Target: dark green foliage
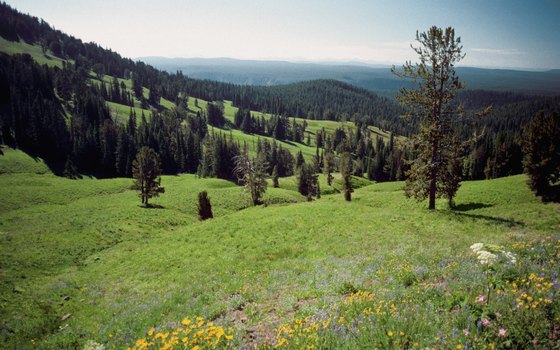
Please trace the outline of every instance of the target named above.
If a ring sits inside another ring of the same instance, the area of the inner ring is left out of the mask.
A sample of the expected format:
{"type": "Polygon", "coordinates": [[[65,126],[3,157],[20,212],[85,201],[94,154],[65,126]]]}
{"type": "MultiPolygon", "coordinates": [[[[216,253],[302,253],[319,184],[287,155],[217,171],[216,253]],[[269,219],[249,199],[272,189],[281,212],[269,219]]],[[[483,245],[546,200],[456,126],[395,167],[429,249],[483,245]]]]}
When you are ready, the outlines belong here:
{"type": "Polygon", "coordinates": [[[332,174],[335,168],[335,157],[332,151],[328,149],[326,149],[323,156],[323,173],[326,175],[327,179],[327,183],[329,186],[333,186],[332,185],[334,178],[332,174]]]}
{"type": "Polygon", "coordinates": [[[351,154],[347,152],[341,155],[340,164],[340,169],[342,180],[342,190],[344,197],[346,201],[351,201],[351,194],[353,190],[351,179],[352,174],[353,170],[353,162],[351,154]]]}
{"type": "Polygon", "coordinates": [[[224,179],[233,180],[237,178],[234,174],[235,163],[234,159],[240,154],[239,145],[231,139],[226,138],[222,133],[212,133],[207,136],[204,142],[201,164],[199,176],[204,177],[216,177],[224,179]]]}
{"type": "MultiPolygon", "coordinates": [[[[21,39],[29,43],[39,43],[67,61],[59,68],[40,67],[28,56],[0,57],[0,142],[20,148],[33,155],[44,158],[55,172],[62,173],[67,159],[71,158],[79,173],[91,174],[97,177],[131,176],[131,164],[139,147],[146,145],[160,153],[163,173],[196,172],[202,158],[202,144],[207,132],[205,118],[214,126],[227,127],[221,102],[214,102],[200,115],[178,102],[177,111],[163,111],[160,100],[178,101],[188,95],[198,104],[198,98],[210,101],[232,100],[234,105],[240,108],[234,119],[234,125],[245,132],[299,143],[305,141],[306,123],[298,123],[293,117],[357,122],[355,132],[340,127],[332,136],[322,131],[316,133],[316,147],[340,153],[351,152],[356,162],[355,173],[359,175],[363,170],[380,181],[402,179],[408,165],[401,160],[415,158],[411,149],[405,150],[402,144],[384,147],[384,153],[378,156],[369,142],[371,136],[364,126],[372,124],[401,135],[411,135],[420,123],[414,118],[406,122],[401,120],[402,109],[393,101],[347,84],[331,80],[323,80],[277,86],[243,86],[188,78],[181,73],[171,74],[160,71],[142,62],[135,62],[93,43],[87,43],[52,28],[45,22],[34,17],[22,14],[2,3],[0,7],[0,35],[9,40],[21,39]],[[134,105],[134,95],[147,108],[156,108],[156,116],[140,124],[136,133],[112,120],[105,102],[110,101],[130,106],[134,105]],[[113,76],[111,81],[91,84],[90,71],[113,76]],[[251,116],[250,110],[272,113],[272,118],[251,116]],[[132,79],[132,91],[128,91],[125,82],[120,79],[132,79]],[[143,91],[145,86],[151,90],[145,99],[143,91]],[[72,117],[65,119],[65,111],[72,117]]],[[[475,122],[475,127],[486,131],[471,147],[464,165],[466,178],[476,179],[504,176],[521,172],[521,149],[518,140],[523,126],[538,110],[560,111],[560,98],[527,96],[507,92],[465,91],[457,96],[468,112],[493,103],[495,107],[488,118],[475,122]]],[[[288,151],[276,149],[276,155],[267,152],[268,174],[277,163],[279,176],[293,175],[293,162],[288,151]]],[[[470,137],[473,128],[465,123],[456,126],[461,139],[470,137]]]]}
{"type": "Polygon", "coordinates": [[[81,177],[76,166],[74,164],[70,158],[68,158],[65,165],[63,175],[64,176],[71,179],[76,179],[81,177]]]}
{"type": "Polygon", "coordinates": [[[403,66],[403,72],[398,72],[394,69],[395,74],[418,82],[417,89],[402,88],[398,97],[400,102],[408,108],[407,117],[419,120],[421,130],[412,138],[416,156],[409,171],[405,189],[407,196],[421,200],[429,198],[429,209],[435,209],[435,199],[439,196],[446,195],[450,192],[440,190],[451,176],[445,176],[445,173],[457,168],[449,165],[451,143],[450,138],[453,133],[453,121],[458,118],[459,112],[452,102],[457,92],[463,85],[456,76],[454,68],[455,64],[463,58],[462,49],[460,38],[455,38],[454,28],[449,27],[443,30],[434,26],[424,33],[417,33],[416,40],[420,46],[414,49],[420,58],[420,63],[415,65],[408,63],[403,66]]]}
{"type": "Polygon", "coordinates": [[[164,193],[164,189],[161,185],[161,163],[159,155],[151,148],[144,146],[139,151],[132,165],[132,171],[134,179],[134,183],[132,187],[140,192],[141,203],[147,208],[149,205],[148,200],[159,195],[160,193],[164,193]]]}
{"type": "Polygon", "coordinates": [[[318,175],[315,173],[313,164],[312,166],[304,162],[301,166],[297,168],[297,178],[298,190],[302,195],[307,197],[308,201],[312,201],[313,197],[320,198],[320,189],[318,179],[318,175]]]}
{"type": "Polygon", "coordinates": [[[279,188],[279,180],[278,169],[278,165],[275,165],[272,172],[273,187],[275,188],[279,188]]]}
{"type": "Polygon", "coordinates": [[[560,114],[556,113],[539,113],[524,127],[523,134],[522,147],[524,156],[523,161],[524,168],[529,177],[529,186],[533,192],[538,196],[542,196],[544,200],[553,199],[558,201],[558,182],[560,179],[560,114]]]}
{"type": "Polygon", "coordinates": [[[212,103],[208,103],[206,108],[207,120],[208,124],[209,124],[216,127],[222,128],[225,124],[225,120],[223,108],[223,105],[219,103],[214,102],[212,103]]]}
{"type": "Polygon", "coordinates": [[[256,205],[262,204],[262,198],[267,188],[267,184],[266,177],[267,179],[266,164],[258,158],[253,160],[250,159],[246,151],[234,158],[235,164],[234,173],[237,177],[239,182],[244,186],[246,192],[250,193],[252,204],[256,205]]]}
{"type": "Polygon", "coordinates": [[[212,208],[210,200],[207,191],[203,191],[198,193],[198,216],[200,220],[204,220],[208,219],[213,218],[212,208]]]}
{"type": "Polygon", "coordinates": [[[296,161],[295,166],[296,168],[300,168],[305,162],[303,155],[301,151],[299,151],[296,157],[296,161]]]}
{"type": "Polygon", "coordinates": [[[19,148],[32,155],[42,158],[57,170],[61,170],[65,163],[71,146],[70,137],[64,116],[63,110],[54,92],[53,75],[57,72],[47,67],[37,65],[29,55],[18,55],[10,57],[0,54],[0,143],[19,148]]]}
{"type": "Polygon", "coordinates": [[[285,149],[274,140],[271,142],[259,139],[257,143],[257,155],[264,163],[268,164],[267,172],[271,174],[276,166],[277,169],[278,177],[290,176],[294,174],[294,158],[290,151],[285,149]]]}

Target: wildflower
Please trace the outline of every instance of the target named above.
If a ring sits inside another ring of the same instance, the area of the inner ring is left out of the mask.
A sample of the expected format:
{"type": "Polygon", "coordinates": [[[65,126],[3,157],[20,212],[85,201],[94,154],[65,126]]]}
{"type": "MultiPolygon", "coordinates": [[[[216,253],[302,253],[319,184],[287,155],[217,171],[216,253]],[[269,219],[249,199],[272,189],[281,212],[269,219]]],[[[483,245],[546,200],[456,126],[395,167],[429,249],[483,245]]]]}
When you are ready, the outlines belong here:
{"type": "Polygon", "coordinates": [[[482,318],[481,321],[483,326],[486,327],[490,327],[491,323],[490,319],[486,318],[482,318]]]}
{"type": "Polygon", "coordinates": [[[392,331],[388,331],[387,334],[390,338],[391,337],[393,336],[393,332],[392,331]]]}
{"type": "Polygon", "coordinates": [[[457,350],[461,350],[463,348],[461,344],[457,344],[455,348],[457,350]]]}
{"type": "Polygon", "coordinates": [[[516,258],[514,254],[510,252],[504,251],[502,251],[503,254],[506,259],[509,263],[514,264],[516,263],[516,258]]]}
{"type": "Polygon", "coordinates": [[[469,330],[467,329],[463,329],[463,334],[466,336],[470,335],[469,334],[469,330]]]}
{"type": "Polygon", "coordinates": [[[483,246],[484,247],[483,243],[476,243],[472,245],[471,244],[470,248],[473,252],[478,253],[478,251],[482,250],[483,246]]]}
{"type": "Polygon", "coordinates": [[[282,346],[283,345],[287,343],[287,339],[285,338],[280,338],[277,343],[275,347],[277,348],[282,346]]]}
{"type": "Polygon", "coordinates": [[[480,303],[484,303],[486,299],[484,295],[479,295],[476,297],[476,301],[480,303]]]}
{"type": "Polygon", "coordinates": [[[480,264],[485,265],[491,266],[495,263],[497,259],[497,255],[494,254],[483,250],[477,253],[478,254],[477,258],[480,264]]]}
{"type": "Polygon", "coordinates": [[[500,328],[498,332],[498,335],[501,337],[506,337],[507,333],[507,330],[503,328],[500,328]]]}

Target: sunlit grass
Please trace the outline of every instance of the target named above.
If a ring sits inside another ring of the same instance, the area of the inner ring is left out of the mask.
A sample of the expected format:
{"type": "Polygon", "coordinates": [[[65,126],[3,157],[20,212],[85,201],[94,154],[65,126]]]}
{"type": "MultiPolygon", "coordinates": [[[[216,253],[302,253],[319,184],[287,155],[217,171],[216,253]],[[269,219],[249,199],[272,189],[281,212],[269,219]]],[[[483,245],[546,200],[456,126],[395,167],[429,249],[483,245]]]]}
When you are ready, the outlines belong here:
{"type": "MultiPolygon", "coordinates": [[[[233,331],[235,348],[245,344],[278,345],[277,328],[305,319],[326,321],[331,316],[331,333],[308,345],[339,348],[345,344],[344,333],[335,333],[341,315],[348,326],[359,323],[360,314],[383,301],[387,311],[383,326],[374,330],[381,336],[372,338],[363,333],[345,348],[383,347],[380,342],[409,343],[444,348],[466,343],[467,338],[453,338],[453,327],[461,333],[468,320],[447,312],[464,300],[473,307],[473,298],[485,291],[485,280],[468,247],[477,241],[509,246],[521,259],[524,253],[512,244],[558,234],[560,219],[558,204],[543,204],[526,188],[524,176],[464,183],[457,197],[458,210],[448,210],[445,201],[438,202],[438,210],[428,211],[425,204],[405,199],[399,183],[374,184],[356,189],[350,203],[335,191],[311,203],[296,192],[294,178],[280,179],[280,189],[269,188],[265,200],[268,206],[250,207],[247,195],[235,184],[219,179],[198,179],[195,175],[165,176],[161,181],[167,192],[152,202],[159,208],[143,209],[136,193],[129,189],[131,179],[98,180],[94,179],[69,180],[52,176],[40,164],[17,151],[5,150],[6,156],[0,156],[0,169],[13,169],[0,175],[3,200],[0,210],[1,297],[11,302],[1,304],[2,328],[15,330],[1,339],[10,347],[29,347],[32,341],[47,348],[81,347],[89,340],[115,348],[130,346],[147,335],[152,326],[163,333],[175,330],[182,319],[198,316],[233,331]],[[202,222],[197,220],[196,195],[201,190],[208,191],[216,218],[202,222]],[[345,300],[358,290],[376,294],[374,299],[348,307],[345,300]],[[423,313],[406,321],[406,310],[416,304],[423,313]],[[391,317],[391,303],[395,303],[397,315],[391,317]]],[[[533,255],[523,258],[525,269],[518,272],[514,279],[530,276],[533,255]]],[[[546,263],[547,282],[559,265],[546,263]]],[[[485,344],[496,343],[495,331],[485,344]]],[[[490,304],[491,310],[500,310],[502,304],[490,304]]],[[[286,344],[298,349],[293,340],[286,338],[286,344]]],[[[322,191],[331,191],[321,179],[322,191]]]]}

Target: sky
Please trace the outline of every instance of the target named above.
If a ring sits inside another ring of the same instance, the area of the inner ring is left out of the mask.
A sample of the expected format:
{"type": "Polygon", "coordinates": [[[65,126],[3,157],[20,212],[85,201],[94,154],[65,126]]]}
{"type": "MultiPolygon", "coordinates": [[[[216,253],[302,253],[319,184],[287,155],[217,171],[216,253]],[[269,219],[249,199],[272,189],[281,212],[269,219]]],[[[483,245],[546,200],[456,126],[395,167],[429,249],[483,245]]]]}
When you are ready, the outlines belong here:
{"type": "Polygon", "coordinates": [[[379,64],[401,64],[408,60],[415,62],[416,56],[410,45],[415,43],[416,31],[422,32],[434,25],[444,28],[450,26],[461,39],[466,56],[458,65],[465,66],[535,69],[560,69],[560,0],[235,0],[161,0],[157,1],[141,0],[130,1],[118,0],[7,0],[8,4],[20,11],[43,19],[56,28],[85,41],[91,41],[131,58],[151,56],[176,57],[227,57],[243,59],[337,62],[355,61],[379,64]]]}

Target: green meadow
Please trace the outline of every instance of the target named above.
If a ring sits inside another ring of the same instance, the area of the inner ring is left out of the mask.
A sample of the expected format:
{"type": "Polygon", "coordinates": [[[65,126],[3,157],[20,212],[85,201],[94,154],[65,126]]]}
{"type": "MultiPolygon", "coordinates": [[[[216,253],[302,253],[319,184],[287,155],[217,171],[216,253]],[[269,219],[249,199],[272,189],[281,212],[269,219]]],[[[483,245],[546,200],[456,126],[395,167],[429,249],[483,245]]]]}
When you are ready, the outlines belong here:
{"type": "Polygon", "coordinates": [[[55,56],[53,54],[50,50],[43,52],[42,48],[37,44],[34,45],[21,41],[14,42],[7,40],[0,36],[0,52],[3,52],[9,55],[22,54],[29,54],[37,63],[42,65],[45,64],[51,67],[62,67],[62,62],[65,60],[55,56]]]}
{"type": "Polygon", "coordinates": [[[263,206],[251,207],[246,193],[232,182],[186,175],[161,177],[166,192],[153,201],[155,208],[142,208],[137,193],[131,190],[132,179],[99,180],[92,178],[72,180],[53,176],[40,159],[33,159],[21,152],[4,148],[0,161],[0,187],[3,193],[0,208],[0,301],[2,349],[46,348],[55,349],[101,346],[118,349],[152,343],[152,348],[166,348],[177,337],[175,348],[241,348],[245,347],[305,349],[408,348],[523,348],[535,341],[544,348],[556,348],[554,328],[560,321],[559,299],[560,205],[541,203],[527,188],[524,176],[464,183],[458,193],[456,210],[450,210],[442,200],[435,211],[427,211],[426,204],[406,199],[399,183],[374,183],[354,177],[355,191],[351,202],[344,201],[338,180],[330,188],[321,177],[322,198],[309,203],[296,191],[295,178],[280,178],[280,188],[268,188],[263,206]],[[477,242],[497,244],[516,254],[518,261],[514,267],[497,265],[492,272],[480,265],[468,247],[477,242]],[[209,192],[215,219],[198,221],[195,198],[202,189],[209,192]],[[515,309],[507,298],[523,298],[522,292],[541,302],[534,307],[515,309]],[[201,328],[199,339],[180,334],[191,320],[201,328]],[[217,336],[222,326],[231,336],[217,336]],[[480,296],[490,296],[486,303],[479,303],[480,296]],[[493,326],[479,326],[487,318],[493,326]],[[498,335],[504,328],[507,336],[498,335]],[[491,275],[496,283],[489,285],[491,275]]]}

